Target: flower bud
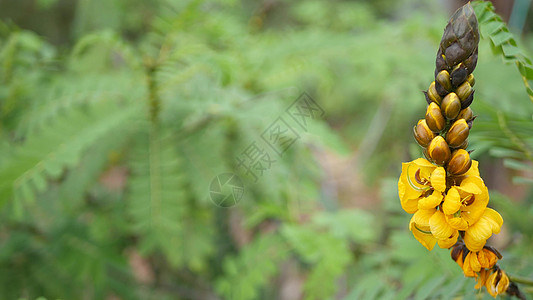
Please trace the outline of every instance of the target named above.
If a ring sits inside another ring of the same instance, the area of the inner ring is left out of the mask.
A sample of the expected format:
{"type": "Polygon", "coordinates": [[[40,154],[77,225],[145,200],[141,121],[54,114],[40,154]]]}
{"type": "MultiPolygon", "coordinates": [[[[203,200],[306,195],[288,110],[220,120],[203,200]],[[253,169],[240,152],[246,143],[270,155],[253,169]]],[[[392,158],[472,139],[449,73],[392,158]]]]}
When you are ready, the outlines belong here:
{"type": "Polygon", "coordinates": [[[436,65],[435,76],[437,75],[439,71],[448,68],[448,67],[446,64],[444,55],[442,54],[442,50],[439,48],[438,52],[436,56],[436,65]]]}
{"type": "Polygon", "coordinates": [[[420,119],[414,128],[413,130],[415,139],[419,145],[423,147],[427,147],[430,142],[432,141],[435,136],[435,135],[429,127],[424,119],[420,119]]]}
{"type": "Polygon", "coordinates": [[[456,117],[459,113],[461,109],[461,102],[457,95],[456,94],[452,92],[445,96],[440,105],[441,111],[446,118],[449,119],[455,119],[456,117]]]}
{"type": "Polygon", "coordinates": [[[475,90],[474,92],[473,90],[469,97],[465,100],[461,102],[461,108],[464,109],[470,106],[473,101],[474,97],[475,90]]]}
{"type": "Polygon", "coordinates": [[[428,126],[433,132],[439,132],[445,127],[446,123],[444,116],[443,116],[439,107],[436,103],[432,102],[428,107],[426,112],[425,119],[428,126]]]}
{"type": "Polygon", "coordinates": [[[458,87],[455,92],[461,101],[462,102],[464,102],[470,95],[473,91],[473,90],[469,82],[467,81],[466,81],[458,87]]]}
{"type": "Polygon", "coordinates": [[[468,73],[472,73],[474,70],[477,64],[478,56],[478,49],[476,48],[471,56],[464,60],[463,62],[465,66],[467,69],[468,73]]]}
{"type": "Polygon", "coordinates": [[[447,169],[448,172],[453,175],[461,175],[465,173],[470,169],[472,162],[469,154],[466,150],[462,149],[455,150],[452,154],[450,161],[448,162],[447,169]]]}
{"type": "Polygon", "coordinates": [[[452,147],[455,149],[465,149],[467,148],[469,144],[468,139],[466,139],[462,144],[456,147],[452,147]]]}
{"type": "Polygon", "coordinates": [[[450,160],[451,156],[450,148],[442,136],[436,136],[430,143],[427,149],[428,155],[433,162],[439,165],[444,165],[450,160]]]}
{"type": "Polygon", "coordinates": [[[427,151],[427,148],[423,148],[423,154],[425,158],[429,161],[431,161],[431,159],[427,151]]]}
{"type": "Polygon", "coordinates": [[[441,98],[445,96],[449,93],[439,82],[435,82],[435,89],[437,92],[437,93],[441,98]]]}
{"type": "Polygon", "coordinates": [[[451,82],[453,87],[455,88],[461,84],[465,81],[468,75],[468,73],[465,66],[461,63],[452,71],[451,76],[451,82]]]}
{"type": "Polygon", "coordinates": [[[466,108],[461,110],[458,116],[457,115],[457,119],[464,119],[468,122],[469,120],[473,119],[473,112],[471,108],[469,107],[466,108]]]}
{"type": "Polygon", "coordinates": [[[447,70],[442,70],[437,74],[436,79],[435,81],[439,83],[445,90],[450,91],[451,91],[452,86],[451,83],[450,75],[447,70]]]}
{"type": "Polygon", "coordinates": [[[435,81],[433,81],[430,85],[427,92],[427,95],[431,101],[436,103],[440,105],[442,99],[438,93],[435,87],[435,81]]]}
{"type": "Polygon", "coordinates": [[[476,81],[475,80],[474,76],[471,72],[467,78],[467,82],[469,82],[471,87],[473,87],[474,86],[476,81]]]}
{"type": "Polygon", "coordinates": [[[466,139],[468,138],[469,132],[469,127],[465,119],[458,119],[458,120],[454,122],[448,131],[446,135],[446,140],[449,145],[454,148],[458,147],[463,144],[466,139]]]}

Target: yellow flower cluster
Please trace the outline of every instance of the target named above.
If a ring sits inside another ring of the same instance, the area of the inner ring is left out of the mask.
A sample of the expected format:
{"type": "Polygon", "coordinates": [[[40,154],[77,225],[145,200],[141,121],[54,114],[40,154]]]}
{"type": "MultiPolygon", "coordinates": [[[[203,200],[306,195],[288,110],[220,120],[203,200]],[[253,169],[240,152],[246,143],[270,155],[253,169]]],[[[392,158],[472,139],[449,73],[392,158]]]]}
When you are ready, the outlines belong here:
{"type": "Polygon", "coordinates": [[[425,93],[427,104],[425,118],[418,121],[413,130],[415,140],[423,149],[424,157],[402,164],[402,171],[398,183],[399,196],[402,208],[408,213],[413,214],[409,223],[409,229],[420,243],[431,251],[436,243],[442,248],[452,248],[452,258],[460,265],[466,277],[475,277],[477,281],[476,288],[486,287],[492,297],[502,293],[508,289],[510,282],[508,277],[496,264],[501,255],[493,248],[486,245],[487,239],[501,230],[503,220],[500,214],[487,206],[489,202],[489,192],[480,175],[477,161],[471,159],[468,150],[468,136],[475,118],[470,107],[474,97],[473,87],[475,83],[473,72],[477,63],[477,46],[479,39],[477,19],[471,6],[467,4],[461,8],[453,15],[444,32],[437,55],[436,62],[435,79],[425,93]]]}
{"type": "Polygon", "coordinates": [[[433,164],[422,157],[411,162],[402,164],[402,171],[398,183],[399,195],[402,207],[407,212],[413,214],[409,226],[415,238],[430,251],[437,242],[441,248],[450,248],[456,243],[460,234],[464,237],[464,241],[468,250],[474,252],[482,250],[488,238],[494,233],[499,233],[503,222],[502,218],[499,213],[492,209],[487,207],[489,200],[488,190],[479,174],[478,162],[473,160],[470,169],[461,176],[447,176],[445,168],[433,164]]]}

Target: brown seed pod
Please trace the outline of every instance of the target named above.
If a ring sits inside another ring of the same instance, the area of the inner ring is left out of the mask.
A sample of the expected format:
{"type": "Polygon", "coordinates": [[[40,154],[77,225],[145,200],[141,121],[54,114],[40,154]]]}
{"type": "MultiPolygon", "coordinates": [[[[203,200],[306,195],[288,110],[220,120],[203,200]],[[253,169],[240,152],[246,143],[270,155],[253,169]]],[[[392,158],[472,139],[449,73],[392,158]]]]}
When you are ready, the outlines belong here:
{"type": "Polygon", "coordinates": [[[421,120],[420,119],[415,127],[414,125],[413,131],[415,139],[419,145],[423,147],[427,147],[430,142],[432,141],[435,136],[433,132],[428,126],[426,122],[426,120],[422,119],[421,120]]]}
{"type": "Polygon", "coordinates": [[[440,132],[445,127],[446,123],[446,121],[441,111],[439,106],[436,103],[432,102],[427,108],[427,110],[425,115],[425,119],[428,127],[434,132],[440,132]]]}
{"type": "Polygon", "coordinates": [[[465,173],[470,169],[472,162],[469,154],[466,150],[462,149],[457,149],[459,150],[454,151],[449,162],[448,161],[447,170],[448,172],[453,175],[461,175],[465,173]]]}
{"type": "Polygon", "coordinates": [[[468,138],[469,132],[469,127],[465,119],[458,119],[458,120],[454,122],[448,131],[446,135],[446,140],[450,147],[456,148],[462,145],[467,138],[468,138]]]}
{"type": "Polygon", "coordinates": [[[450,149],[448,145],[442,136],[436,136],[430,143],[427,149],[428,155],[433,162],[439,165],[444,165],[449,161],[451,157],[451,153],[450,149]]]}
{"type": "Polygon", "coordinates": [[[441,111],[446,118],[451,120],[456,118],[459,113],[461,109],[461,102],[459,98],[456,94],[452,92],[447,95],[443,99],[441,104],[440,105],[441,111]]]}

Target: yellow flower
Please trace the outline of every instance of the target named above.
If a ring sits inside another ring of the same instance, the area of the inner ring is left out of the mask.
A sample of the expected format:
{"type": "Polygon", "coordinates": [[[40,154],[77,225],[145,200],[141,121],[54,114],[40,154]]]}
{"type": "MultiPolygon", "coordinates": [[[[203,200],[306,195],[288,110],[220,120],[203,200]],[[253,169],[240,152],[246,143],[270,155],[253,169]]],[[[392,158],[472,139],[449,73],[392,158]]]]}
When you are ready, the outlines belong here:
{"type": "Polygon", "coordinates": [[[471,251],[480,251],[485,244],[487,239],[494,233],[495,234],[499,233],[503,224],[503,220],[500,214],[496,211],[490,208],[485,208],[483,214],[479,220],[474,224],[469,227],[465,232],[464,241],[467,248],[471,251]]]}
{"type": "Polygon", "coordinates": [[[479,174],[477,161],[473,161],[472,166],[468,172],[463,176],[460,184],[456,186],[455,185],[450,188],[445,196],[442,208],[448,222],[454,229],[465,231],[470,226],[477,222],[481,217],[489,201],[489,195],[488,190],[479,174]]]}
{"type": "Polygon", "coordinates": [[[485,288],[486,286],[487,290],[491,296],[495,297],[500,294],[505,292],[509,286],[510,282],[508,277],[504,271],[498,268],[492,274],[487,277],[485,284],[485,288]]]}
{"type": "Polygon", "coordinates": [[[488,247],[484,247],[481,251],[475,252],[468,252],[461,266],[466,277],[474,277],[479,276],[475,273],[479,273],[485,269],[491,269],[496,263],[501,256],[499,253],[495,253],[492,249],[488,247]]]}
{"type": "Polygon", "coordinates": [[[402,171],[398,183],[399,196],[401,201],[402,208],[409,213],[414,213],[419,209],[431,209],[437,207],[443,201],[443,193],[446,188],[446,172],[444,168],[434,165],[426,159],[419,158],[411,162],[402,164],[402,171]]]}
{"type": "Polygon", "coordinates": [[[481,251],[477,252],[477,254],[478,260],[482,268],[490,269],[491,268],[496,264],[498,260],[502,256],[496,250],[492,251],[489,247],[484,247],[481,251]],[[496,251],[497,253],[493,252],[496,251]]]}

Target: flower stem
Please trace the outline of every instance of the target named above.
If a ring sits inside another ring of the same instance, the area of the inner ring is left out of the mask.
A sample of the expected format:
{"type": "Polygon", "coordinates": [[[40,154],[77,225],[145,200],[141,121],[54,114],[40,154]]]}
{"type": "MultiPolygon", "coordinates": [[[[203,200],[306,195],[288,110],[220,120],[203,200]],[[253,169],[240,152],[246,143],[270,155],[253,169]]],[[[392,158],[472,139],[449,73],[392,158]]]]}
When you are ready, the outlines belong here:
{"type": "Polygon", "coordinates": [[[528,278],[519,276],[512,275],[508,274],[509,279],[513,282],[522,284],[529,285],[533,286],[533,279],[528,278]]]}

